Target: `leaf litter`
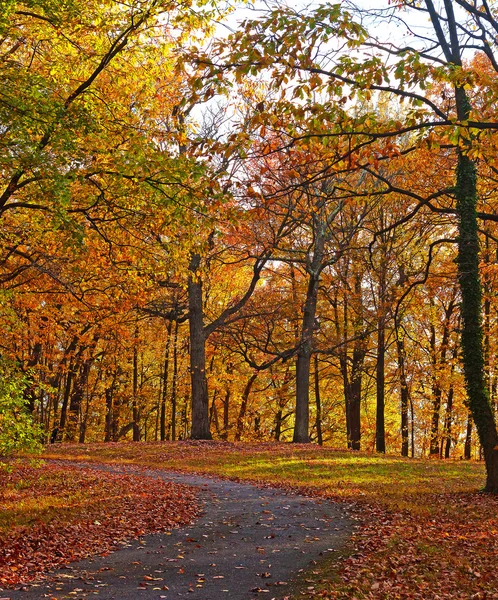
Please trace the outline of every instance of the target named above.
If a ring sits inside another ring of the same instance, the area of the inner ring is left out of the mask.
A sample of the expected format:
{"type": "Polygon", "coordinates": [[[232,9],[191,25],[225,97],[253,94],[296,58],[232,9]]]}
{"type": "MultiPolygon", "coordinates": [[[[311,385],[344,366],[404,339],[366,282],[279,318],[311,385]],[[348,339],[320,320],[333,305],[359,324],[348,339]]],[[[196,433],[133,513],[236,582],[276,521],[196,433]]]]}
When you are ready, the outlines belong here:
{"type": "Polygon", "coordinates": [[[44,464],[36,468],[24,463],[16,463],[10,471],[0,470],[0,513],[2,517],[0,524],[0,586],[17,586],[71,562],[97,554],[104,555],[118,548],[128,540],[193,522],[199,512],[194,488],[144,475],[106,473],[87,468],[44,464]]]}

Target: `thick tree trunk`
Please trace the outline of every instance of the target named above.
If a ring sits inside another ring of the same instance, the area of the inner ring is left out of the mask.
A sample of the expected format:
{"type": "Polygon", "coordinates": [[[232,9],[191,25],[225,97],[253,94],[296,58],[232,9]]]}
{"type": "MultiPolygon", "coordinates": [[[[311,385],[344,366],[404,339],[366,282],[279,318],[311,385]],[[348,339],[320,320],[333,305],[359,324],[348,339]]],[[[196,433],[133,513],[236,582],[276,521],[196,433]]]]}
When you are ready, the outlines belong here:
{"type": "Polygon", "coordinates": [[[190,356],[191,396],[192,421],[191,438],[208,440],[212,439],[209,424],[209,404],[206,374],[206,364],[205,349],[206,337],[204,331],[202,282],[198,271],[200,266],[200,255],[194,254],[189,267],[190,273],[188,281],[189,316],[190,348],[190,356]]]}
{"type": "MultiPolygon", "coordinates": [[[[486,383],[483,344],[483,335],[481,318],[482,296],[479,267],[479,247],[476,208],[477,200],[477,172],[475,164],[463,153],[459,152],[458,157],[456,190],[457,208],[459,219],[458,262],[459,278],[462,300],[461,304],[463,365],[469,405],[484,453],[487,475],[485,490],[494,493],[498,493],[498,435],[486,383]]],[[[465,102],[463,118],[467,117],[469,111],[464,89],[456,89],[458,106],[458,95],[463,96],[460,102],[465,102]]]]}

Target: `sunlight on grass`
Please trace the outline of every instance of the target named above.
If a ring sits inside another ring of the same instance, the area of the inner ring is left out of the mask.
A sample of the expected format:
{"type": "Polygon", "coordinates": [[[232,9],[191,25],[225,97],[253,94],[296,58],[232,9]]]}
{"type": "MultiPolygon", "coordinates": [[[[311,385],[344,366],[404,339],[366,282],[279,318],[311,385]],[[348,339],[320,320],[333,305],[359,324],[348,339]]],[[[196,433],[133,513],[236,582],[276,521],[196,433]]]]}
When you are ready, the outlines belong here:
{"type": "Polygon", "coordinates": [[[451,596],[459,599],[475,597],[476,581],[485,593],[496,588],[496,541],[498,507],[496,498],[476,493],[483,486],[485,479],[484,464],[472,461],[407,459],[364,452],[358,453],[306,445],[211,442],[168,442],[139,444],[127,443],[61,446],[46,449],[46,456],[70,460],[119,463],[200,473],[292,488],[299,491],[349,503],[361,526],[354,538],[355,552],[346,560],[347,566],[342,578],[329,574],[335,563],[319,563],[305,574],[303,586],[294,597],[314,598],[320,589],[328,599],[375,598],[440,598],[441,578],[461,595],[451,596]],[[371,596],[373,585],[383,586],[383,594],[371,596]],[[309,581],[313,581],[315,593],[309,594],[309,581]],[[420,595],[412,596],[414,590],[420,590],[420,595]],[[462,547],[469,549],[462,554],[462,547]]]}
{"type": "Polygon", "coordinates": [[[188,442],[171,442],[166,443],[125,443],[61,446],[48,448],[45,456],[67,459],[135,464],[200,472],[254,481],[269,482],[317,491],[327,496],[349,501],[362,500],[379,502],[386,506],[420,513],[436,510],[429,498],[435,494],[476,491],[484,484],[484,467],[480,462],[417,460],[366,453],[355,453],[324,448],[283,444],[244,444],[188,442]]]}
{"type": "Polygon", "coordinates": [[[0,532],[30,525],[34,523],[50,523],[54,518],[63,519],[70,519],[73,513],[81,515],[89,514],[96,511],[103,500],[116,502],[123,498],[123,490],[113,491],[102,479],[83,474],[78,471],[45,470],[26,468],[22,468],[18,476],[15,467],[12,474],[4,473],[0,481],[0,532]]]}

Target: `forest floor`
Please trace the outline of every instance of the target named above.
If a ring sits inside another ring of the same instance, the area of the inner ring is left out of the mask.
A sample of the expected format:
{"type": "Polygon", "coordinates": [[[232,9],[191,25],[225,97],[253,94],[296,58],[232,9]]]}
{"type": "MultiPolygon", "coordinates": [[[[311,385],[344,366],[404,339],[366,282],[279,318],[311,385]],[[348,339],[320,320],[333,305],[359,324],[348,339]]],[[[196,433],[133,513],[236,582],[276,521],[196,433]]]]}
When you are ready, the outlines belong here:
{"type": "Polygon", "coordinates": [[[18,585],[31,580],[50,570],[97,553],[103,555],[121,547],[127,540],[188,524],[195,520],[199,513],[195,489],[183,485],[173,484],[140,474],[100,472],[94,469],[49,463],[35,464],[31,460],[14,461],[0,469],[0,587],[18,585]]]}
{"type": "Polygon", "coordinates": [[[276,444],[237,444],[222,442],[178,442],[174,443],[124,443],[49,447],[46,457],[78,461],[135,465],[211,475],[292,489],[308,495],[346,502],[361,526],[354,535],[352,551],[340,561],[331,561],[329,557],[318,561],[306,578],[305,585],[294,597],[342,599],[498,599],[498,498],[477,492],[484,485],[484,466],[477,462],[402,459],[398,457],[346,452],[307,446],[276,444]]]}
{"type": "MultiPolygon", "coordinates": [[[[5,592],[10,600],[39,600],[46,597],[52,600],[98,598],[102,600],[173,599],[187,596],[199,600],[250,600],[267,596],[276,600],[295,593],[299,571],[304,575],[322,558],[340,552],[351,535],[354,522],[349,518],[346,505],[319,499],[308,498],[290,491],[204,476],[153,469],[155,479],[196,486],[203,513],[194,523],[187,526],[129,541],[120,551],[70,564],[43,580],[30,583],[5,592]]],[[[134,465],[94,465],[94,469],[102,469],[112,473],[138,472],[141,468],[134,465]]],[[[143,469],[143,475],[152,475],[151,471],[143,469]]]]}

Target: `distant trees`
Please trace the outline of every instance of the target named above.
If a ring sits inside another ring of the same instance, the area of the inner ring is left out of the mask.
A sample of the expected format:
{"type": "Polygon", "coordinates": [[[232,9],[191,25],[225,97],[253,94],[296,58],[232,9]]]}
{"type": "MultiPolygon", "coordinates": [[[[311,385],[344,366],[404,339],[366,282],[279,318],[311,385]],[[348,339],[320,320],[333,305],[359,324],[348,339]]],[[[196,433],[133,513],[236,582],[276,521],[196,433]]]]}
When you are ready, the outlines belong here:
{"type": "MultiPolygon", "coordinates": [[[[185,3],[142,2],[121,8],[105,3],[90,5],[84,16],[73,1],[57,8],[41,1],[32,6],[11,2],[2,22],[2,133],[0,164],[5,185],[0,193],[2,356],[23,372],[21,395],[26,409],[42,427],[46,441],[209,438],[307,441],[438,457],[482,452],[487,463],[489,491],[497,491],[496,267],[497,263],[496,196],[496,107],[495,17],[485,3],[480,9],[458,0],[435,5],[429,0],[412,9],[426,13],[433,30],[413,48],[374,38],[359,23],[360,12],[367,25],[373,14],[327,5],[302,13],[280,6],[214,47],[214,54],[173,52],[174,38],[204,25],[206,15],[185,3]],[[237,102],[218,110],[211,126],[197,132],[193,116],[216,96],[229,94],[237,102]],[[176,25],[169,32],[160,18],[166,10],[176,25]]],[[[403,25],[404,13],[394,4],[376,17],[403,25]]]]}
{"type": "MultiPolygon", "coordinates": [[[[486,79],[490,71],[497,71],[495,35],[497,24],[494,14],[487,4],[471,5],[461,0],[447,0],[439,6],[427,0],[421,6],[406,2],[373,11],[351,8],[352,13],[337,5],[323,5],[305,14],[283,6],[277,7],[259,20],[246,22],[243,29],[232,36],[228,44],[218,45],[216,56],[198,56],[199,78],[212,90],[225,72],[235,73],[235,79],[267,70],[271,89],[282,91],[278,105],[256,119],[284,128],[284,119],[293,122],[290,116],[299,118],[306,127],[290,127],[290,136],[295,144],[306,143],[317,138],[329,141],[331,137],[349,139],[350,145],[342,159],[361,164],[367,172],[376,173],[390,192],[399,191],[378,170],[379,162],[410,152],[403,142],[409,132],[419,132],[412,142],[412,149],[425,144],[445,157],[452,148],[454,182],[451,190],[438,190],[427,196],[418,196],[418,205],[410,217],[424,207],[454,214],[456,218],[461,305],[462,357],[469,404],[484,451],[488,477],[486,487],[487,491],[498,492],[498,434],[485,380],[478,231],[478,158],[483,155],[483,145],[477,140],[498,127],[493,119],[482,118],[476,106],[494,102],[493,86],[480,87],[480,100],[475,100],[467,90],[482,79],[481,70],[464,62],[466,55],[480,49],[482,60],[488,64],[486,79]],[[362,24],[375,19],[404,24],[401,8],[423,11],[431,24],[431,29],[426,35],[414,36],[414,47],[369,36],[362,24]],[[354,113],[343,109],[347,94],[364,102],[383,92],[410,104],[402,118],[379,120],[377,110],[354,113]],[[438,197],[452,199],[451,208],[432,203],[438,197]],[[372,147],[372,143],[380,140],[384,148],[372,147]],[[441,90],[441,101],[433,92],[441,90]],[[321,93],[323,101],[316,100],[321,93]]],[[[417,199],[409,188],[403,188],[403,195],[417,199]]],[[[337,168],[337,159],[329,165],[329,173],[337,168]]],[[[380,450],[382,433],[380,427],[378,434],[380,450]]],[[[492,220],[494,215],[482,215],[492,220]]]]}

